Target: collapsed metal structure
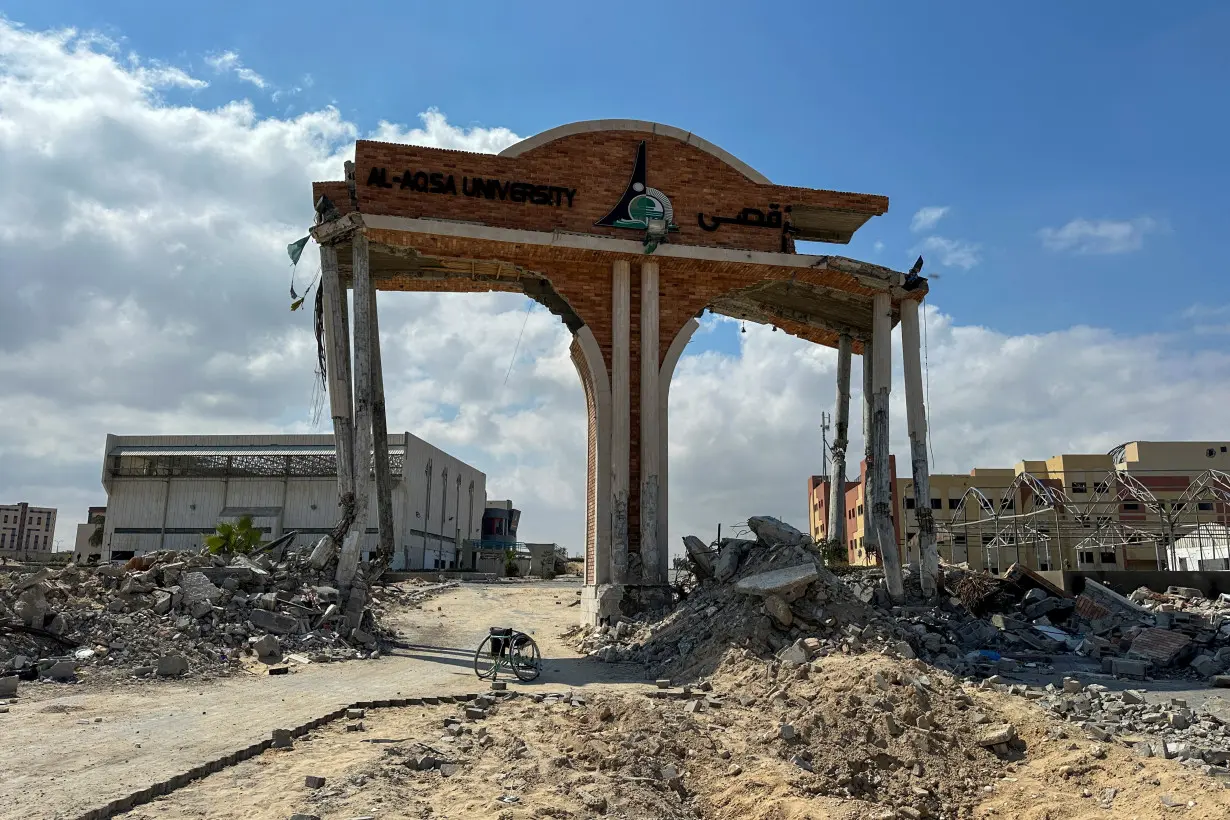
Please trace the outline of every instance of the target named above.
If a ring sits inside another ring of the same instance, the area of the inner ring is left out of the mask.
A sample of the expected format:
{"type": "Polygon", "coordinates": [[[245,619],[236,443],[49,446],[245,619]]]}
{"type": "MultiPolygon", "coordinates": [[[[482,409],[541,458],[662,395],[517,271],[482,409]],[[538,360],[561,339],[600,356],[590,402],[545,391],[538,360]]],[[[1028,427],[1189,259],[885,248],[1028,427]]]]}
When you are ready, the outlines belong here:
{"type": "Polygon", "coordinates": [[[1020,559],[1022,551],[1033,549],[1039,568],[1046,570],[1063,568],[1063,556],[1074,551],[1080,566],[1082,555],[1097,553],[1117,556],[1130,547],[1153,547],[1158,569],[1175,569],[1181,565],[1175,544],[1184,538],[1189,548],[1194,544],[1198,565],[1190,568],[1204,568],[1207,561],[1230,560],[1230,544],[1223,533],[1230,508],[1230,473],[1208,469],[1194,478],[1177,498],[1161,499],[1126,469],[1114,468],[1094,484],[1090,498],[1076,501],[1052,480],[1023,471],[994,498],[976,486],[968,488],[958,503],[952,521],[936,521],[938,541],[949,548],[954,561],[976,547],[982,548],[986,566],[1000,568],[1020,559]]]}

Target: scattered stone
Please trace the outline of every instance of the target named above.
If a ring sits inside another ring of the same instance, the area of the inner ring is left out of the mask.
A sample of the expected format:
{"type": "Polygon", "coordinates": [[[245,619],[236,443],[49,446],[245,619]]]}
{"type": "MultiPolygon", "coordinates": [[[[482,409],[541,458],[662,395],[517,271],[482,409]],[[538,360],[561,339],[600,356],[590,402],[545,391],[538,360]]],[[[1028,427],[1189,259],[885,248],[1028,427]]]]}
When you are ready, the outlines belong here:
{"type": "Polygon", "coordinates": [[[988,748],[1003,744],[1009,743],[1016,737],[1016,733],[1014,725],[1007,723],[991,727],[980,736],[977,743],[984,748],[988,748]]]}
{"type": "Polygon", "coordinates": [[[156,667],[156,675],[164,677],[170,677],[183,675],[189,671],[189,665],[187,660],[183,656],[176,654],[168,654],[159,658],[156,667]]]}
{"type": "Polygon", "coordinates": [[[307,788],[314,789],[322,788],[326,782],[326,778],[318,776],[309,775],[305,777],[305,785],[307,788]]]}

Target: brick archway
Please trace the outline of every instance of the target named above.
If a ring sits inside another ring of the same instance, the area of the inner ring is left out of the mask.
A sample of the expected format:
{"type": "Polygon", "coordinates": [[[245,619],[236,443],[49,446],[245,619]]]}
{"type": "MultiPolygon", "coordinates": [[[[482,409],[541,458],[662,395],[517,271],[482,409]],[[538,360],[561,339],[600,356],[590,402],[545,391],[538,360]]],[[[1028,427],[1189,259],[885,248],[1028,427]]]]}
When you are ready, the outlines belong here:
{"type": "MultiPolygon", "coordinates": [[[[666,406],[673,369],[703,310],[768,323],[810,341],[838,348],[846,358],[884,337],[878,369],[887,366],[888,336],[895,321],[917,321],[917,303],[927,291],[926,279],[843,257],[797,253],[796,239],[845,244],[861,224],[888,209],[885,197],[773,185],[743,162],[687,132],[659,124],[622,120],[577,123],[542,133],[493,156],[360,140],[344,181],[314,184],[326,298],[339,302],[347,284],[355,290],[355,408],[348,412],[349,373],[330,384],[339,443],[353,418],[355,451],[371,446],[362,431],[373,424],[358,400],[368,397],[380,408],[378,335],[375,339],[375,376],[359,373],[373,356],[374,290],[521,290],[557,314],[573,334],[571,354],[585,393],[589,418],[586,523],[588,615],[595,618],[660,597],[667,579],[666,406]]],[[[887,369],[882,392],[883,447],[887,447],[887,369]]],[[[330,308],[336,318],[328,336],[348,335],[344,316],[330,308]]],[[[348,339],[334,347],[334,359],[349,358],[348,339]]],[[[921,416],[912,412],[911,440],[921,416]]]]}

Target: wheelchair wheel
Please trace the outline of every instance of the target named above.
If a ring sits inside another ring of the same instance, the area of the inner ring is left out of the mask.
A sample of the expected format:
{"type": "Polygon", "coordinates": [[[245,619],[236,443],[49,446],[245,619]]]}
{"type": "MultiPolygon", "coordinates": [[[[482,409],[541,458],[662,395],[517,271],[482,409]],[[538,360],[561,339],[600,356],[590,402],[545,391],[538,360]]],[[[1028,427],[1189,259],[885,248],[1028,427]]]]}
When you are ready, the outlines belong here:
{"type": "Polygon", "coordinates": [[[511,645],[510,660],[513,671],[519,680],[528,682],[538,677],[541,672],[542,661],[539,650],[535,641],[527,635],[518,634],[511,645]]]}
{"type": "Polygon", "coordinates": [[[480,645],[474,656],[474,669],[477,676],[481,679],[495,679],[500,661],[498,646],[492,642],[492,638],[488,635],[480,645]]]}

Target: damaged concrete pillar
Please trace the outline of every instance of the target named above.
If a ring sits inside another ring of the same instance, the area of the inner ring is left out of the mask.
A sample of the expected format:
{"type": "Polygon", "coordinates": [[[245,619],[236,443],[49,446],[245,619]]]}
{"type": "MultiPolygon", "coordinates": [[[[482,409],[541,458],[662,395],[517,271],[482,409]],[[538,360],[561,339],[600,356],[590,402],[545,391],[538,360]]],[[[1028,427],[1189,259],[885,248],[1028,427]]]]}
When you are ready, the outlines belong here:
{"type": "Polygon", "coordinates": [[[631,349],[631,279],[630,262],[623,260],[612,262],[612,376],[611,381],[612,409],[610,435],[611,439],[611,519],[613,579],[614,583],[627,583],[633,579],[628,578],[629,554],[628,509],[630,475],[631,405],[630,359],[631,349]]]}
{"type": "Polygon", "coordinates": [[[348,308],[346,292],[340,285],[336,245],[322,245],[320,249],[321,263],[321,287],[327,375],[326,379],[333,423],[337,468],[339,501],[343,516],[352,502],[355,490],[353,464],[354,427],[353,422],[353,392],[351,380],[348,308]]]}
{"type": "Polygon", "coordinates": [[[382,372],[382,364],[377,303],[377,290],[373,285],[370,289],[370,348],[371,370],[373,464],[374,469],[379,537],[378,564],[386,568],[392,563],[394,555],[393,511],[391,493],[392,483],[388,439],[385,395],[382,372]]]}
{"type": "Polygon", "coordinates": [[[871,474],[870,486],[871,526],[875,529],[888,592],[893,601],[900,601],[904,595],[901,560],[892,518],[889,406],[891,383],[891,337],[892,321],[890,296],[886,293],[876,293],[873,303],[873,345],[872,366],[871,433],[874,467],[868,467],[871,474]]]}
{"type": "Polygon", "coordinates": [[[370,274],[368,241],[364,232],[358,231],[352,238],[353,255],[352,260],[354,307],[355,432],[354,438],[355,488],[354,519],[342,543],[336,577],[337,584],[344,590],[348,590],[357,571],[367,527],[371,477],[372,431],[372,335],[371,308],[374,301],[372,294],[373,285],[370,274]]]}
{"type": "Polygon", "coordinates": [[[874,391],[873,382],[873,374],[874,340],[865,340],[863,345],[862,366],[862,395],[863,399],[862,428],[864,440],[864,456],[865,470],[860,477],[861,483],[862,500],[865,505],[863,547],[866,553],[877,551],[878,537],[871,508],[872,500],[871,486],[876,456],[872,431],[872,408],[874,391]]]}
{"type": "Polygon", "coordinates": [[[915,517],[918,528],[918,539],[920,551],[920,582],[923,594],[932,597],[939,587],[939,564],[934,517],[930,501],[929,468],[927,453],[927,426],[923,387],[918,301],[906,298],[900,305],[901,327],[908,432],[911,448],[911,461],[915,500],[915,517]]]}
{"type": "Polygon", "coordinates": [[[848,446],[848,438],[852,349],[852,338],[848,333],[839,336],[838,350],[836,402],[834,417],[835,438],[832,445],[833,467],[830,479],[830,493],[828,510],[827,537],[830,543],[844,553],[846,541],[845,479],[846,473],[846,450],[848,446]]]}
{"type": "Polygon", "coordinates": [[[658,513],[660,469],[659,362],[659,270],[657,262],[646,262],[641,265],[640,346],[640,403],[639,426],[640,466],[640,496],[639,515],[642,573],[641,584],[666,584],[667,576],[660,572],[661,565],[659,551],[667,546],[658,542],[658,513]]]}

